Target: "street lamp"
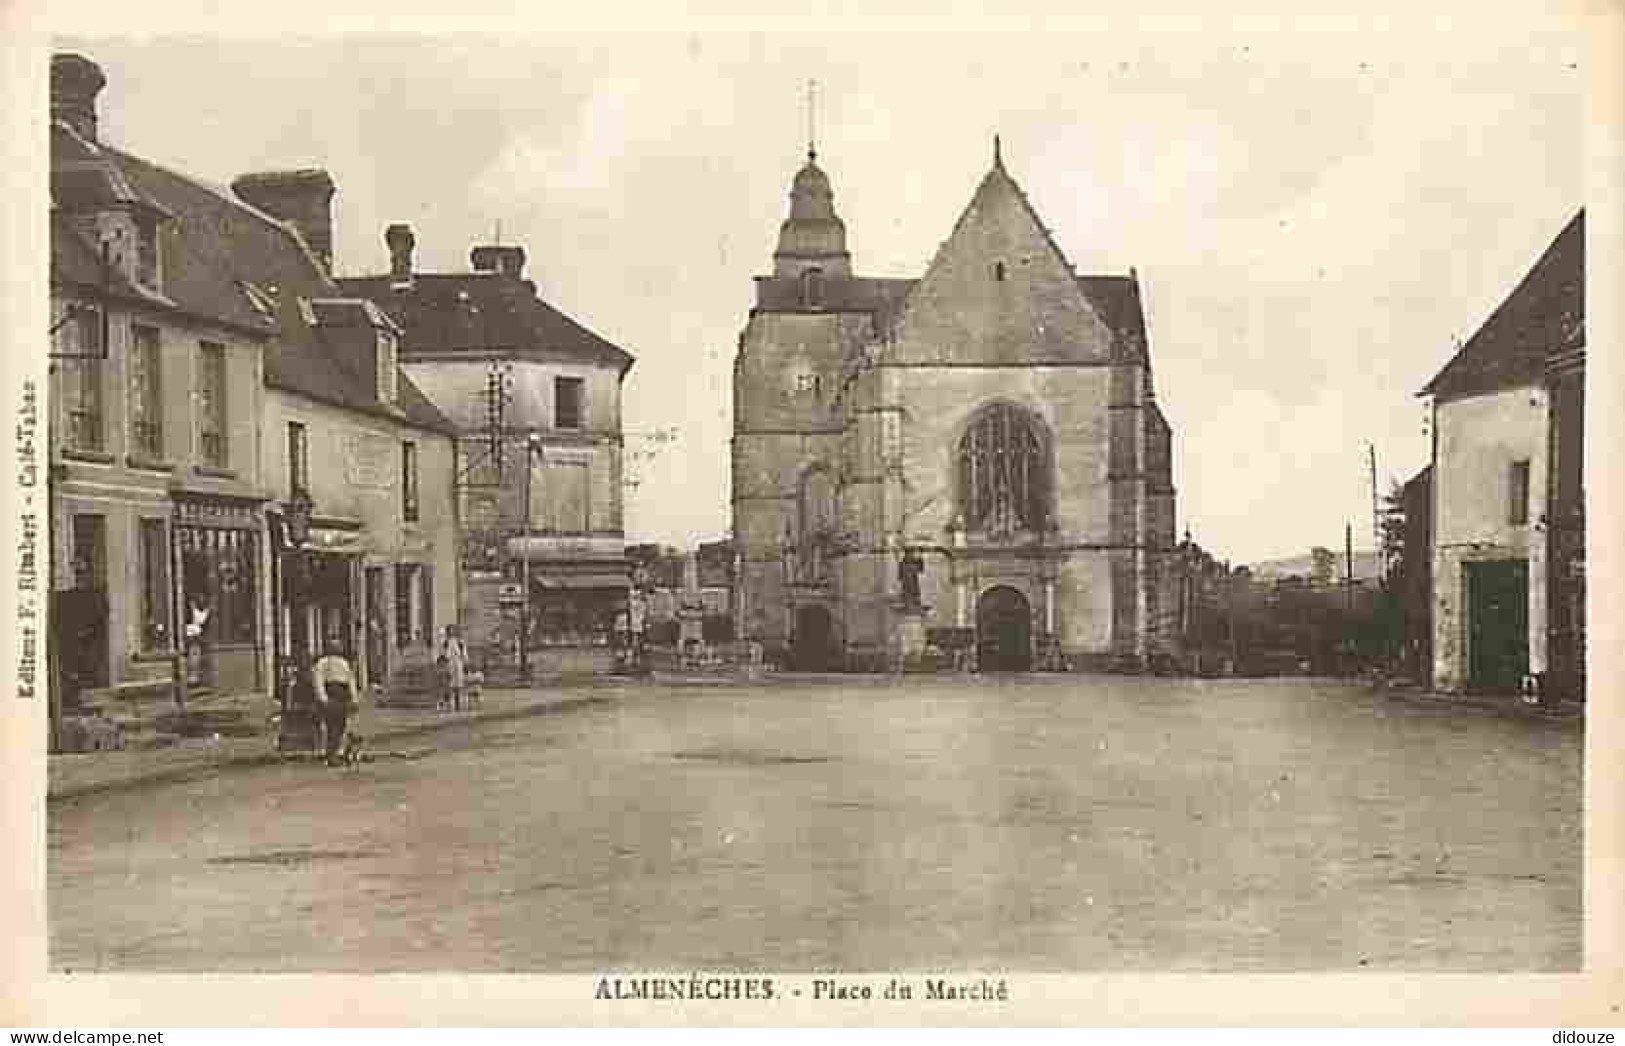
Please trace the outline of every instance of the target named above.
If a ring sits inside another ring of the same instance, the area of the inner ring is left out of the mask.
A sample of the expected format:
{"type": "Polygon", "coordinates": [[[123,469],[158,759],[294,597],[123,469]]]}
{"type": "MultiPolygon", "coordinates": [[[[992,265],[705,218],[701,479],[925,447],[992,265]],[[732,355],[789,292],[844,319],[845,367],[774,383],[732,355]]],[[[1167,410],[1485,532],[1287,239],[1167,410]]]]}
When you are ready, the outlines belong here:
{"type": "Polygon", "coordinates": [[[310,534],[313,502],[308,492],[303,487],[295,489],[284,505],[284,524],[288,546],[284,554],[284,574],[290,595],[291,671],[283,671],[282,712],[278,743],[279,750],[314,747],[315,727],[311,702],[301,702],[299,697],[310,658],[307,627],[307,558],[303,549],[310,534]]]}

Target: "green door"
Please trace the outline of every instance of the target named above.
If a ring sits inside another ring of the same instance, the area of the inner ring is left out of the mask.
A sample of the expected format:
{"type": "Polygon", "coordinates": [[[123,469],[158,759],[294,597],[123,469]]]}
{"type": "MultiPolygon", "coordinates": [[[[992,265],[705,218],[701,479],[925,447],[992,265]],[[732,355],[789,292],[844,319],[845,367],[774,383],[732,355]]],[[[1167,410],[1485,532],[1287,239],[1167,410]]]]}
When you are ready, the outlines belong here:
{"type": "Polygon", "coordinates": [[[1469,688],[1482,691],[1517,691],[1528,670],[1528,566],[1526,560],[1501,560],[1466,564],[1468,628],[1469,688]]]}

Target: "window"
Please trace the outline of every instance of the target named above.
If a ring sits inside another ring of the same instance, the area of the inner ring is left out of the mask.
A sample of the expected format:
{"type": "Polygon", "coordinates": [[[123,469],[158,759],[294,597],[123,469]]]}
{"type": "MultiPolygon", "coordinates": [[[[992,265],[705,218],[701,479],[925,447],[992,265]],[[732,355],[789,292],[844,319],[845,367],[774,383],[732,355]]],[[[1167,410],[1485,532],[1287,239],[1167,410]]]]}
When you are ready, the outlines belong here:
{"type": "Polygon", "coordinates": [[[176,529],[180,558],[183,606],[189,622],[202,619],[203,637],[211,643],[253,643],[258,633],[256,586],[258,547],[256,535],[251,531],[223,528],[183,526],[176,529]]]}
{"type": "Polygon", "coordinates": [[[401,447],[401,482],[403,519],[407,522],[416,522],[419,517],[417,448],[413,442],[402,442],[401,447]]]}
{"type": "Polygon", "coordinates": [[[959,449],[959,503],[966,528],[1000,534],[1041,529],[1046,524],[1048,499],[1046,462],[1033,420],[1023,410],[1003,403],[985,410],[961,439],[959,449]]]}
{"type": "Polygon", "coordinates": [[[161,346],[159,331],[155,328],[137,325],[133,329],[133,344],[131,356],[131,427],[132,449],[135,456],[151,461],[161,461],[163,452],[161,346]]]}
{"type": "Polygon", "coordinates": [[[817,396],[820,392],[821,384],[819,375],[807,372],[797,373],[795,380],[796,394],[817,396]]]}
{"type": "Polygon", "coordinates": [[[555,381],[555,427],[561,429],[578,429],[583,427],[583,379],[570,377],[557,377],[555,381]]]}
{"type": "Polygon", "coordinates": [[[70,557],[73,587],[81,590],[106,588],[106,565],[105,516],[77,514],[72,517],[70,557]]]}
{"type": "Polygon", "coordinates": [[[801,278],[801,295],[803,307],[818,308],[822,306],[822,275],[820,270],[814,268],[804,271],[801,278]]]}
{"type": "Polygon", "coordinates": [[[158,228],[156,220],[150,217],[140,217],[136,222],[137,253],[136,260],[136,281],[142,285],[154,289],[158,287],[159,273],[158,228]]]}
{"type": "Polygon", "coordinates": [[[395,623],[397,635],[397,647],[402,648],[410,646],[413,640],[414,608],[416,607],[418,574],[420,569],[417,564],[395,564],[395,623]]]}
{"type": "Polygon", "coordinates": [[[388,331],[378,331],[375,338],[376,397],[382,403],[390,404],[395,403],[398,397],[398,347],[395,335],[388,331]]]}
{"type": "Polygon", "coordinates": [[[994,263],[993,270],[993,276],[996,281],[1004,281],[1006,277],[1006,268],[1005,264],[1002,260],[994,263]]]}
{"type": "Polygon", "coordinates": [[[1509,475],[1509,523],[1516,525],[1527,525],[1530,493],[1530,462],[1525,459],[1512,462],[1509,475]]]}
{"type": "Polygon", "coordinates": [[[420,589],[420,602],[421,634],[428,643],[435,643],[433,568],[426,565],[419,567],[420,589]]]}
{"type": "Polygon", "coordinates": [[[227,373],[225,347],[219,344],[204,342],[199,345],[198,362],[198,381],[200,448],[203,464],[222,469],[226,468],[229,462],[228,438],[226,420],[227,373]]]}
{"type": "Polygon", "coordinates": [[[64,407],[66,444],[77,450],[102,451],[104,439],[104,416],[102,390],[103,371],[101,359],[93,358],[100,353],[101,317],[99,312],[80,310],[67,328],[72,342],[63,352],[79,358],[63,359],[61,385],[64,407]]]}
{"type": "Polygon", "coordinates": [[[289,422],[287,426],[287,445],[289,488],[289,496],[301,490],[309,492],[308,442],[306,425],[296,422],[289,422]]]}
{"type": "Polygon", "coordinates": [[[144,518],[139,520],[138,549],[141,584],[141,612],[140,639],[143,650],[151,652],[167,650],[170,644],[169,552],[166,520],[144,518]]]}

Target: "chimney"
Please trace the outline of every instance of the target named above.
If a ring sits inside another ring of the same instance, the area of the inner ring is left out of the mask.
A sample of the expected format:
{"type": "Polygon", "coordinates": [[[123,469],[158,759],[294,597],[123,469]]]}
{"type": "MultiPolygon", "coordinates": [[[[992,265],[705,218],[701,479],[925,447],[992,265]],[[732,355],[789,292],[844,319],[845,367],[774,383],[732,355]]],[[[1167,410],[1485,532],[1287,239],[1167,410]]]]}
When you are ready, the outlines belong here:
{"type": "Polygon", "coordinates": [[[64,120],[82,137],[91,142],[96,142],[98,132],[96,98],[107,82],[99,65],[82,55],[70,53],[59,53],[52,56],[50,82],[51,118],[64,120]]]}
{"type": "Polygon", "coordinates": [[[232,182],[231,189],[244,201],[278,219],[293,225],[327,272],[332,271],[332,226],[331,201],[336,187],[327,171],[319,169],[288,170],[244,174],[232,182]]]}
{"type": "Polygon", "coordinates": [[[487,245],[474,247],[471,253],[471,265],[476,272],[497,272],[503,275],[517,278],[522,274],[526,258],[524,248],[517,246],[506,246],[487,245]]]}
{"type": "Polygon", "coordinates": [[[415,237],[409,225],[402,223],[394,223],[387,227],[384,238],[391,257],[391,283],[398,286],[411,285],[413,270],[413,253],[415,245],[415,237]]]}

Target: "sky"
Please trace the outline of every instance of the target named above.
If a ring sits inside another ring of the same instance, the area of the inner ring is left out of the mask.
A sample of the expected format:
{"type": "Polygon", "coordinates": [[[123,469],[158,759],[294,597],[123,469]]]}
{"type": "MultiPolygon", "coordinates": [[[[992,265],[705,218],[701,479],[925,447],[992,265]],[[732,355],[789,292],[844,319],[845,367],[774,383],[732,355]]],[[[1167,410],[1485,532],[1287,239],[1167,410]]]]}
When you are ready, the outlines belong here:
{"type": "Polygon", "coordinates": [[[1073,33],[717,33],[243,37],[61,37],[56,44],[96,59],[110,81],[101,98],[102,137],[141,156],[219,184],[250,170],[321,166],[335,178],[335,264],[341,276],[386,270],[385,225],[411,223],[420,270],[466,271],[470,247],[494,240],[522,245],[543,297],[637,357],[622,402],[630,447],[673,426],[678,437],[640,465],[627,497],[627,538],[683,545],[727,535],[732,361],[758,276],[767,272],[792,177],[808,146],[807,82],[817,81],[816,139],[860,275],[919,276],[991,163],[992,135],[1001,135],[1005,162],[1080,273],[1138,273],[1146,303],[1157,398],[1173,427],[1179,526],[1220,558],[1242,563],[1342,545],[1346,522],[1362,546],[1371,534],[1370,444],[1382,489],[1427,464],[1426,408],[1416,394],[1521,277],[1584,200],[1585,43],[1550,26],[1508,20],[1377,32],[1153,31],[1121,24],[1073,33]]]}

